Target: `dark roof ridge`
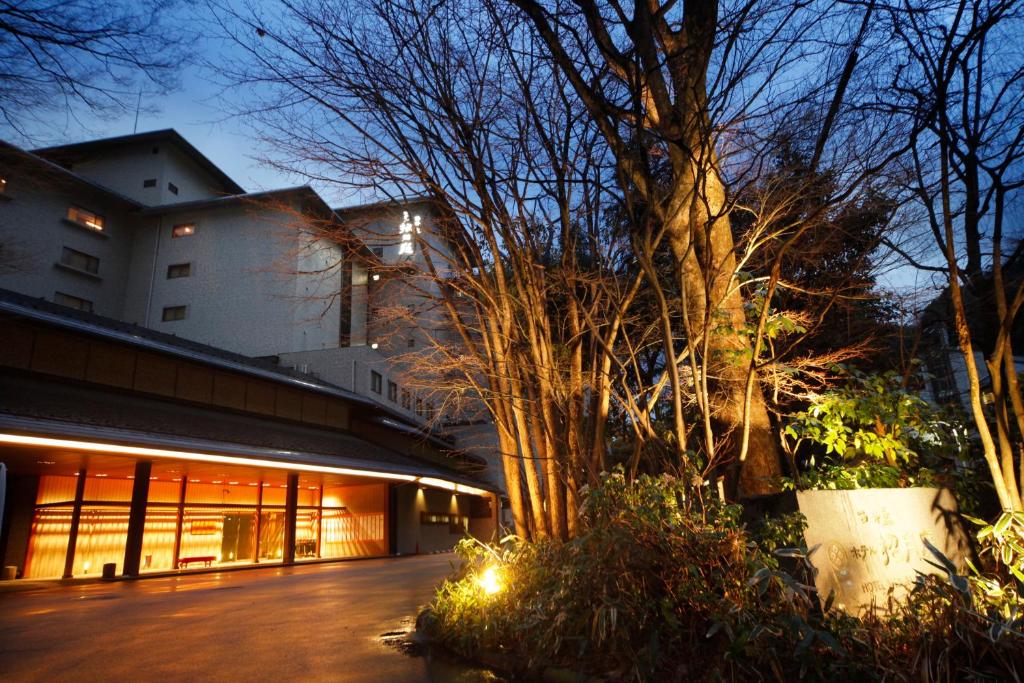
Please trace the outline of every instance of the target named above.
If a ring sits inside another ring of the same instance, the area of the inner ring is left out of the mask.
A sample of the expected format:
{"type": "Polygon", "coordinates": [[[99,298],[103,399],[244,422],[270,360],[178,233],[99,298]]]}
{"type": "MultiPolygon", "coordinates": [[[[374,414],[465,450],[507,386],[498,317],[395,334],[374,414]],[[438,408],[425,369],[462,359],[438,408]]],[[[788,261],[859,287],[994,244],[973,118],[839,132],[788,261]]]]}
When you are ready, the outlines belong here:
{"type": "Polygon", "coordinates": [[[74,172],[50,160],[36,154],[32,151],[26,150],[6,141],[0,140],[0,150],[6,150],[15,154],[21,155],[35,163],[45,166],[48,171],[65,175],[80,183],[107,194],[120,201],[128,204],[135,208],[141,208],[145,205],[108,187],[74,172]]]}
{"type": "Polygon", "coordinates": [[[41,156],[49,156],[64,152],[84,151],[133,142],[142,142],[164,140],[168,140],[180,147],[182,151],[201,167],[220,181],[231,192],[235,194],[245,194],[245,190],[192,144],[173,128],[166,128],[157,130],[110,137],[39,148],[30,151],[35,154],[41,156]]]}

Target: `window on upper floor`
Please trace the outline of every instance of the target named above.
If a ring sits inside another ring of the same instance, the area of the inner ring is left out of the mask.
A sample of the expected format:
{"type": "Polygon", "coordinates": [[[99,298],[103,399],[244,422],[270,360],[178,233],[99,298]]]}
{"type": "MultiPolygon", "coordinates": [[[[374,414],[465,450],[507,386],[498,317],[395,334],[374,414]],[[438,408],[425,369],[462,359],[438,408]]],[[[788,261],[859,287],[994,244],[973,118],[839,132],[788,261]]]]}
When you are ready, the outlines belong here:
{"type": "Polygon", "coordinates": [[[179,264],[173,264],[168,266],[167,273],[167,279],[171,279],[189,277],[191,272],[191,263],[181,263],[179,264]]]}
{"type": "Polygon", "coordinates": [[[105,228],[105,219],[101,216],[77,206],[71,205],[68,210],[67,219],[76,224],[101,233],[105,228]]]}
{"type": "Polygon", "coordinates": [[[388,387],[387,396],[388,400],[393,402],[397,402],[398,396],[398,385],[394,382],[388,381],[388,387]]]}
{"type": "Polygon", "coordinates": [[[168,189],[172,194],[177,195],[178,195],[179,191],[178,187],[174,184],[169,182],[168,185],[168,189]]]}
{"type": "Polygon", "coordinates": [[[93,302],[89,300],[62,292],[57,291],[54,296],[54,302],[61,305],[85,312],[93,312],[93,302]]]}
{"type": "Polygon", "coordinates": [[[177,321],[185,319],[187,316],[187,306],[183,305],[174,306],[164,307],[162,313],[162,321],[168,322],[169,321],[177,321]]]}
{"type": "Polygon", "coordinates": [[[94,275],[98,274],[99,266],[99,259],[91,255],[65,246],[62,249],[60,264],[74,270],[94,275]]]}
{"type": "Polygon", "coordinates": [[[194,223],[176,224],[172,229],[172,238],[178,238],[195,235],[196,227],[194,223]]]}
{"type": "Polygon", "coordinates": [[[382,384],[383,380],[382,376],[379,372],[375,371],[371,371],[371,391],[378,394],[382,394],[382,384]]]}
{"type": "Polygon", "coordinates": [[[435,417],[435,407],[433,403],[426,403],[426,418],[433,420],[435,417]]]}
{"type": "Polygon", "coordinates": [[[417,397],[415,400],[415,411],[421,418],[424,414],[424,407],[422,398],[417,397]]]}
{"type": "Polygon", "coordinates": [[[382,259],[384,256],[384,247],[372,247],[371,250],[374,255],[378,258],[382,259]]]}
{"type": "Polygon", "coordinates": [[[407,344],[408,348],[415,348],[416,342],[415,343],[415,338],[410,337],[407,341],[407,344]]]}
{"type": "Polygon", "coordinates": [[[411,410],[411,392],[407,389],[401,389],[401,406],[407,410],[411,410]]]}
{"type": "Polygon", "coordinates": [[[143,188],[155,188],[157,184],[157,179],[154,178],[150,179],[145,179],[143,182],[143,188]]]}

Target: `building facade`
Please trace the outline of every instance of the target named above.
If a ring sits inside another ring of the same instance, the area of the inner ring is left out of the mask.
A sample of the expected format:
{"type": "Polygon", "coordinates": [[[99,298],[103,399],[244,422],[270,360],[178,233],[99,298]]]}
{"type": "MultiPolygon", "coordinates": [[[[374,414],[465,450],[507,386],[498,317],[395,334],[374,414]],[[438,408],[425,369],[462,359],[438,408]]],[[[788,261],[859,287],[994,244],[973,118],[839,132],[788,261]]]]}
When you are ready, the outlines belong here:
{"type": "Polygon", "coordinates": [[[414,206],[371,207],[383,241],[394,239],[395,245],[378,244],[350,210],[335,212],[308,186],[249,195],[172,130],[27,152],[5,145],[3,199],[0,205],[0,311],[3,321],[0,379],[6,384],[0,409],[0,459],[10,470],[0,545],[5,566],[17,566],[20,576],[45,577],[95,574],[107,563],[126,575],[183,568],[419,552],[450,548],[466,532],[489,538],[496,530],[500,504],[500,475],[489,469],[486,447],[471,455],[451,436],[429,429],[440,422],[432,405],[405,385],[401,357],[417,344],[404,332],[386,345],[372,318],[376,268],[407,248],[401,226],[424,229],[424,214],[414,206]],[[335,234],[355,235],[346,245],[328,238],[335,234]]]}

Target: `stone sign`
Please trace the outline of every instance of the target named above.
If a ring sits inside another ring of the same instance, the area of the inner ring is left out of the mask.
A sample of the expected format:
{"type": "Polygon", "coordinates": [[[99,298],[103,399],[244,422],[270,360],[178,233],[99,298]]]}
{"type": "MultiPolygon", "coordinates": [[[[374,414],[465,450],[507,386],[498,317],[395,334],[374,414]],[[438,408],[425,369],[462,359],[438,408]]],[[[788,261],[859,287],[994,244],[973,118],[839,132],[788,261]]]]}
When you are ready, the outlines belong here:
{"type": "Polygon", "coordinates": [[[924,543],[924,538],[941,551],[957,566],[963,566],[963,559],[968,547],[966,535],[957,515],[955,499],[948,490],[929,488],[867,489],[835,491],[827,490],[798,492],[797,502],[808,523],[805,535],[807,547],[814,550],[809,558],[816,570],[816,586],[823,604],[833,591],[835,605],[857,616],[870,609],[885,609],[891,595],[896,601],[905,598],[919,573],[941,573],[927,561],[935,559],[924,543]]]}

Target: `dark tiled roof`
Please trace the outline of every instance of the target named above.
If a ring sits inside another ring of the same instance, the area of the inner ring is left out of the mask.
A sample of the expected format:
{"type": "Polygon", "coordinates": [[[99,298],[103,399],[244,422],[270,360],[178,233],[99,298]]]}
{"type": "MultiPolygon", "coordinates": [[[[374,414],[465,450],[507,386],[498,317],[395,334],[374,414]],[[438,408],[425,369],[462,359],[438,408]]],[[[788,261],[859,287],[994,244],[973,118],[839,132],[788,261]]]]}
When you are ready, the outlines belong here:
{"type": "Polygon", "coordinates": [[[79,175],[56,163],[4,141],[0,141],[0,162],[10,169],[25,165],[32,167],[31,180],[46,184],[51,184],[55,181],[68,181],[89,188],[134,209],[142,207],[140,203],[112,189],[83,176],[79,175]]]}
{"type": "Polygon", "coordinates": [[[150,206],[143,209],[142,214],[155,215],[183,211],[224,207],[246,202],[256,205],[261,204],[267,204],[277,199],[283,199],[289,197],[305,198],[314,202],[325,215],[333,215],[333,211],[313,189],[307,185],[299,186],[255,193],[236,194],[177,203],[150,206]]]}
{"type": "Polygon", "coordinates": [[[438,477],[478,486],[486,486],[452,468],[425,462],[347,433],[223,411],[214,408],[193,406],[136,395],[130,395],[35,377],[0,375],[0,423],[5,426],[37,424],[48,428],[47,432],[87,436],[101,432],[107,440],[164,445],[181,450],[203,448],[221,452],[261,457],[298,463],[352,467],[419,476],[438,477]]]}
{"type": "Polygon", "coordinates": [[[223,365],[231,365],[231,369],[254,372],[273,380],[301,383],[304,389],[322,390],[362,404],[375,405],[372,401],[359,395],[292,369],[282,367],[269,360],[250,357],[137,325],[55,304],[39,298],[30,297],[10,290],[0,289],[0,311],[7,311],[32,317],[43,317],[46,321],[62,327],[72,327],[84,332],[113,338],[132,345],[145,346],[176,355],[187,356],[197,361],[223,365]]]}

